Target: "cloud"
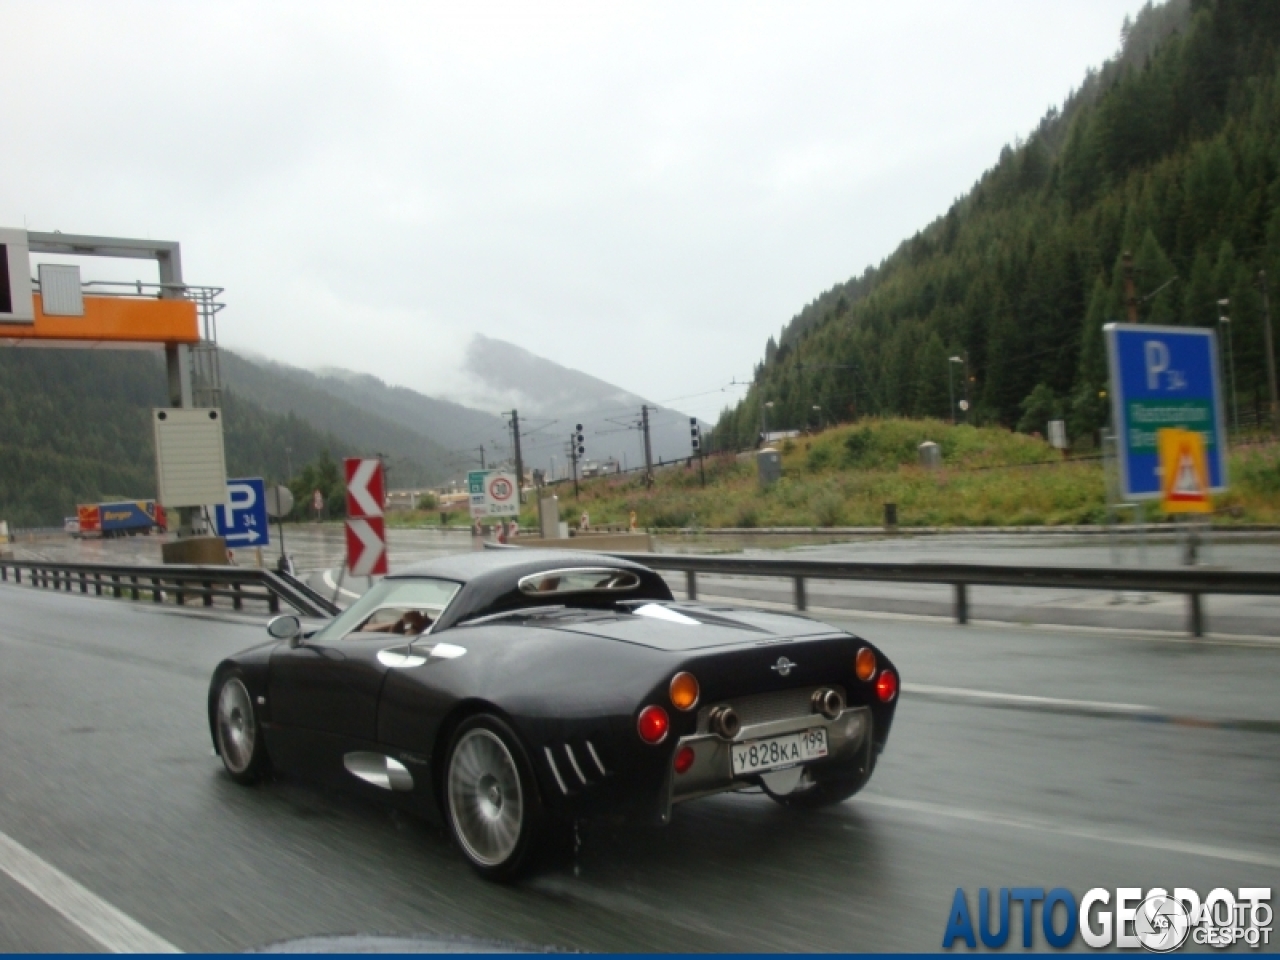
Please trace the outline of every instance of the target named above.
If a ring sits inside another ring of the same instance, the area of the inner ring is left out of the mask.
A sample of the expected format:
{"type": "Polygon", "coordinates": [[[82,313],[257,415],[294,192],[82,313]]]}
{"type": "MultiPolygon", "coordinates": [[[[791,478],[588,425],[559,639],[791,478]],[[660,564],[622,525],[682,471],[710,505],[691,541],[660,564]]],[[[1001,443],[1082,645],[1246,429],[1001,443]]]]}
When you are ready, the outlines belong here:
{"type": "MultiPolygon", "coordinates": [[[[353,367],[434,394],[462,389],[465,345],[475,332],[498,337],[656,400],[713,389],[749,373],[767,338],[816,293],[878,261],[965,190],[1010,139],[1025,131],[1116,46],[1121,19],[1141,6],[1137,0],[851,3],[453,4],[3,3],[0,60],[9,148],[0,159],[0,224],[180,240],[189,281],[227,287],[223,340],[300,365],[353,367]]],[[[713,416],[722,399],[714,395],[698,415],[713,416]]]]}

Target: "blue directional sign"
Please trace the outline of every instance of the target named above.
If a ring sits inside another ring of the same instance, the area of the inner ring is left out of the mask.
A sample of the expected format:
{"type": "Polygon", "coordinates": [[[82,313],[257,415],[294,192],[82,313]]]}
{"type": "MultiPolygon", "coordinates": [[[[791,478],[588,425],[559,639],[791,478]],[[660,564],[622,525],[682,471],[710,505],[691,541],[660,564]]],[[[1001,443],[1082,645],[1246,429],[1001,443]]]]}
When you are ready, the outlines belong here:
{"type": "Polygon", "coordinates": [[[1111,397],[1123,494],[1132,499],[1158,498],[1161,494],[1157,431],[1163,428],[1182,428],[1203,434],[1211,491],[1220,492],[1227,488],[1227,437],[1223,418],[1215,331],[1207,329],[1118,324],[1104,326],[1111,374],[1111,397]]]}
{"type": "Polygon", "coordinates": [[[226,504],[216,505],[214,515],[216,531],[230,546],[261,546],[270,543],[264,480],[260,478],[243,478],[227,480],[228,495],[226,504]]]}

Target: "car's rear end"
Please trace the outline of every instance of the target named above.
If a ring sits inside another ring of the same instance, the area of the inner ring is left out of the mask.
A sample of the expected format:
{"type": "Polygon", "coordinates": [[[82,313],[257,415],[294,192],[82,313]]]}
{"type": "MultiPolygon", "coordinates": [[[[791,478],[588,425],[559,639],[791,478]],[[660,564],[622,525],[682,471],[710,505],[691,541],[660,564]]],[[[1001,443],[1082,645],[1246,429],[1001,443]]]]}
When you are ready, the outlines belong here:
{"type": "Polygon", "coordinates": [[[613,765],[634,773],[628,777],[645,798],[644,806],[665,822],[676,803],[720,792],[759,786],[784,802],[817,805],[850,796],[866,782],[886,741],[896,704],[899,682],[896,668],[876,647],[852,635],[805,617],[707,605],[672,603],[637,607],[633,615],[584,623],[569,629],[660,651],[663,668],[638,697],[628,727],[611,737],[608,752],[613,765]]]}

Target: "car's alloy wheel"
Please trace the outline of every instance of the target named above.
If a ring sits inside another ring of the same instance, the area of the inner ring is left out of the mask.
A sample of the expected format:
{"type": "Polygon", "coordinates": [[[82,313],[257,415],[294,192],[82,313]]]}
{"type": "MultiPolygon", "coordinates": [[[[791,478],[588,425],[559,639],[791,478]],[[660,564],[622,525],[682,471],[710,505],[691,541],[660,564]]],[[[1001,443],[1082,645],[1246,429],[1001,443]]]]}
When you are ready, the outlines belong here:
{"type": "Polygon", "coordinates": [[[215,727],[219,751],[225,767],[232,778],[242,783],[250,783],[258,779],[265,764],[265,750],[250,694],[239,676],[232,674],[225,679],[219,691],[215,715],[215,727]]]}
{"type": "Polygon", "coordinates": [[[476,869],[492,879],[507,879],[515,875],[527,861],[540,818],[540,805],[524,753],[511,730],[496,717],[478,716],[465,721],[456,732],[448,757],[444,792],[448,818],[453,833],[464,854],[476,869]]]}

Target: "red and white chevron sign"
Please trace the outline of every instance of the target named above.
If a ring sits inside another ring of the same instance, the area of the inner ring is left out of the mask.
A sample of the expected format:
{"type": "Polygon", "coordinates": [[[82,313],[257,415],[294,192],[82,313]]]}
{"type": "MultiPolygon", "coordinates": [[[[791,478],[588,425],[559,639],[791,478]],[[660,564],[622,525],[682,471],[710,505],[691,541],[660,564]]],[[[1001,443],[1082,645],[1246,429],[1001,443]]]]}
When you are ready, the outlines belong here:
{"type": "Polygon", "coordinates": [[[379,459],[347,458],[345,462],[347,521],[346,526],[347,558],[348,572],[353,576],[385,575],[388,571],[385,525],[383,514],[385,499],[385,481],[382,463],[379,459]]]}
{"type": "Polygon", "coordinates": [[[388,561],[386,545],[385,522],[382,517],[370,517],[366,518],[347,518],[346,525],[347,560],[348,572],[353,576],[385,575],[388,571],[388,561]]]}
{"type": "Polygon", "coordinates": [[[385,483],[382,462],[378,459],[347,458],[344,462],[345,471],[347,516],[361,518],[383,516],[385,501],[385,483]]]}

